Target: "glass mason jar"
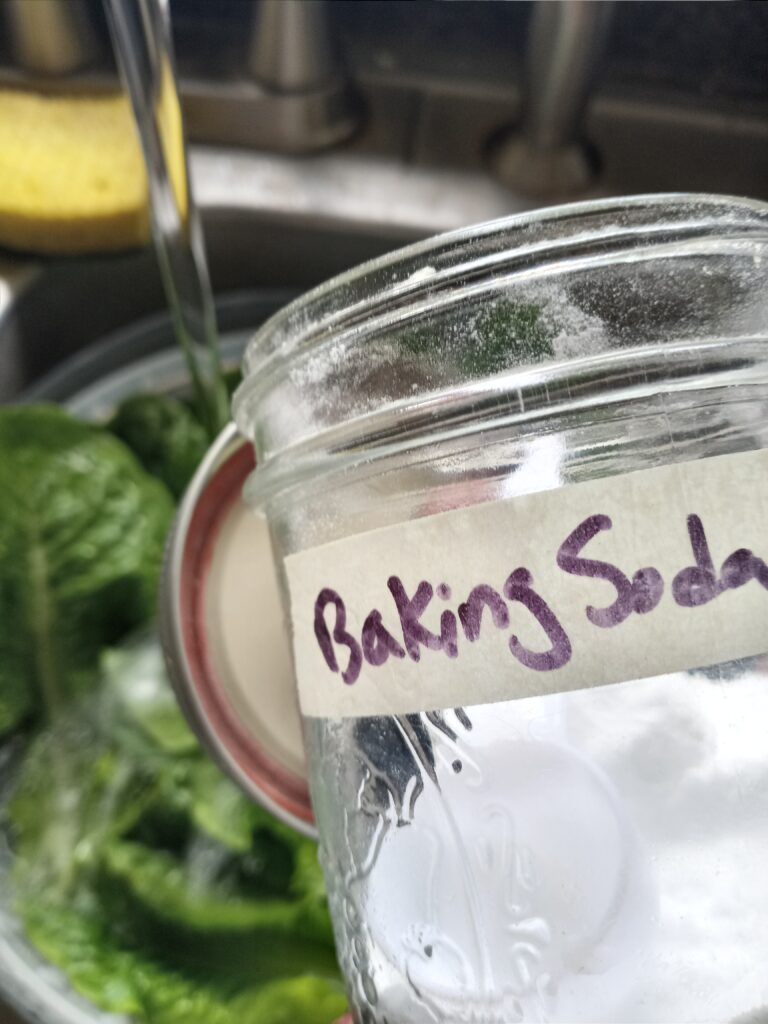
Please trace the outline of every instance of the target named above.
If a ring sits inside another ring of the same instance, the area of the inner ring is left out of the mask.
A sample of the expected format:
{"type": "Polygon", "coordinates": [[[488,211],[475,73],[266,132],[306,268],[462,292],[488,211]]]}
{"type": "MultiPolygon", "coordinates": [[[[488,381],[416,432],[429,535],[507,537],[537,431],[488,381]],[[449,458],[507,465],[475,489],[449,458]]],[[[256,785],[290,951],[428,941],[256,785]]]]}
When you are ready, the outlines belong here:
{"type": "Polygon", "coordinates": [[[576,204],[490,223],[429,240],[345,274],[284,309],[251,342],[235,407],[237,424],[256,447],[258,466],[246,493],[267,515],[291,621],[312,796],[340,959],[356,1021],[395,1024],[537,1021],[728,1021],[768,1010],[768,588],[767,475],[761,458],[768,445],[768,206],[716,196],[666,195],[576,204]]]}

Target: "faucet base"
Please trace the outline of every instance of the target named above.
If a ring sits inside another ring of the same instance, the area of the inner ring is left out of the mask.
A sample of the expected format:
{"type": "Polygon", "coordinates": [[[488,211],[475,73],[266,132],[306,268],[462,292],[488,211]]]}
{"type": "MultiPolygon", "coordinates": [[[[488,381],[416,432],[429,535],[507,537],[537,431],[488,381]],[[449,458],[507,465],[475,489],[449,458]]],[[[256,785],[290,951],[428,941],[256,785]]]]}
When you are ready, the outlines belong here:
{"type": "Polygon", "coordinates": [[[490,167],[496,178],[504,185],[524,195],[540,199],[575,196],[585,191],[594,183],[598,168],[598,159],[595,150],[587,143],[575,142],[553,148],[542,148],[531,143],[524,135],[516,134],[504,134],[491,143],[488,156],[490,167]]]}
{"type": "Polygon", "coordinates": [[[181,84],[182,103],[187,134],[192,141],[249,147],[276,152],[297,154],[318,151],[344,141],[355,132],[361,121],[362,104],[344,80],[339,79],[306,92],[272,92],[254,81],[244,80],[218,83],[193,79],[184,79],[181,84]]]}

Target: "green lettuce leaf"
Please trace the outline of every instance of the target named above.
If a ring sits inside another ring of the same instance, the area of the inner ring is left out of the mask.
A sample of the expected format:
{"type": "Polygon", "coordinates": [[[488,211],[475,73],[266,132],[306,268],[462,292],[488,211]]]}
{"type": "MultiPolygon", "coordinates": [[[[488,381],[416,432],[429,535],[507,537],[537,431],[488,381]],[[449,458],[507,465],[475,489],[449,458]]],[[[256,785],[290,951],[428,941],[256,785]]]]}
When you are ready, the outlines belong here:
{"type": "Polygon", "coordinates": [[[308,974],[337,979],[338,973],[330,934],[319,936],[309,927],[300,902],[276,898],[251,899],[234,885],[235,878],[225,870],[220,876],[215,846],[192,849],[183,860],[168,853],[125,841],[110,844],[103,863],[104,880],[99,892],[101,909],[124,944],[139,948],[174,967],[204,977],[235,992],[257,981],[308,974]]]}
{"type": "Polygon", "coordinates": [[[66,973],[76,991],[108,1012],[127,1014],[136,1020],[150,1024],[331,1024],[345,1011],[346,1001],[339,980],[307,975],[280,979],[248,987],[234,996],[202,975],[193,977],[148,958],[141,950],[122,947],[116,943],[101,921],[69,907],[42,905],[25,907],[25,921],[29,936],[42,954],[66,973]]]}
{"type": "Polygon", "coordinates": [[[134,453],[147,471],[164,482],[175,497],[181,496],[207,450],[209,442],[204,427],[186,404],[174,398],[158,394],[142,394],[130,397],[122,402],[110,424],[110,428],[134,453]]]}
{"type": "Polygon", "coordinates": [[[175,756],[198,753],[199,746],[180,709],[168,680],[160,646],[152,636],[146,634],[121,647],[105,651],[101,659],[104,687],[117,703],[114,719],[123,718],[160,752],[175,756]]]}
{"type": "Polygon", "coordinates": [[[22,902],[42,892],[50,899],[74,898],[99,868],[105,845],[132,828],[140,818],[145,808],[156,797],[153,777],[122,755],[119,750],[104,746],[94,724],[86,719],[64,717],[54,729],[44,731],[31,743],[20,767],[12,795],[3,815],[10,830],[15,855],[12,874],[15,892],[22,902]]]}
{"type": "Polygon", "coordinates": [[[341,985],[316,977],[305,976],[278,980],[265,985],[254,993],[247,993],[233,1001],[232,1008],[241,1024],[331,1024],[345,1013],[347,1002],[341,985]]]}
{"type": "Polygon", "coordinates": [[[121,841],[110,844],[105,853],[104,867],[112,881],[123,884],[134,899],[158,918],[192,929],[210,931],[271,930],[285,932],[296,931],[297,905],[291,900],[233,898],[232,886],[212,875],[216,864],[195,873],[196,863],[183,861],[164,851],[150,848],[135,842],[121,841]]]}
{"type": "Polygon", "coordinates": [[[324,879],[318,857],[318,849],[315,843],[305,840],[295,853],[294,869],[290,888],[299,904],[299,917],[302,929],[307,934],[313,935],[319,940],[331,941],[333,935],[324,879]]]}
{"type": "Polygon", "coordinates": [[[236,1022],[329,1024],[343,1008],[329,916],[315,845],[252,803],[204,755],[175,706],[156,642],[144,635],[103,656],[103,686],[63,714],[27,746],[6,816],[15,855],[12,879],[15,901],[33,944],[68,974],[75,988],[105,1009],[123,1012],[149,1024],[232,1024],[236,1022]]]}
{"type": "Polygon", "coordinates": [[[81,423],[54,407],[28,406],[0,409],[0,488],[4,495],[0,520],[0,735],[41,710],[52,719],[73,695],[93,682],[100,650],[152,616],[155,596],[164,540],[173,512],[171,497],[163,486],[144,472],[129,451],[106,431],[81,423]]]}
{"type": "MultiPolygon", "coordinates": [[[[324,891],[317,888],[317,879],[313,880],[314,891],[293,898],[276,894],[263,895],[264,868],[255,852],[248,858],[231,857],[217,844],[203,841],[188,849],[184,858],[134,841],[114,840],[105,849],[102,867],[113,890],[121,886],[135,905],[142,908],[156,921],[203,933],[228,932],[272,933],[319,943],[327,947],[332,946],[332,935],[324,891]]],[[[305,861],[316,860],[316,851],[308,846],[305,852],[305,861]]],[[[302,869],[302,884],[307,885],[307,864],[302,869]]],[[[289,860],[285,865],[286,873],[292,868],[289,860]]]]}
{"type": "Polygon", "coordinates": [[[199,979],[190,979],[145,957],[138,951],[121,947],[115,943],[102,921],[70,907],[36,903],[25,905],[23,914],[28,935],[41,954],[65,972],[75,990],[108,1012],[123,1013],[153,1024],[235,1024],[236,1019],[220,994],[199,979]]]}
{"type": "Polygon", "coordinates": [[[251,849],[258,816],[251,801],[226,778],[213,762],[202,761],[195,766],[191,812],[194,823],[208,835],[220,842],[230,850],[241,853],[248,853],[251,849]]]}

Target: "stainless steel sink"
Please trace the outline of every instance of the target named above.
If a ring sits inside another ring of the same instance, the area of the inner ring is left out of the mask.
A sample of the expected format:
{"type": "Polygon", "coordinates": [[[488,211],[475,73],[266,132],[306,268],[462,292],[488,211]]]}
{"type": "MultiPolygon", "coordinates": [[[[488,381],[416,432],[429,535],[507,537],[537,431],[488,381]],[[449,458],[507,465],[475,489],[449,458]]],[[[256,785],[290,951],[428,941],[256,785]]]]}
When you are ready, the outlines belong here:
{"type": "MultiPolygon", "coordinates": [[[[347,79],[314,19],[321,7],[278,0],[220,0],[214,13],[204,0],[179,0],[173,7],[182,101],[193,148],[192,174],[205,225],[214,288],[219,296],[265,289],[303,290],[344,269],[418,237],[566,199],[656,191],[714,191],[768,198],[768,95],[765,82],[765,12],[746,4],[601,5],[612,11],[613,29],[602,57],[590,41],[601,6],[579,1],[565,4],[440,4],[425,0],[406,5],[331,2],[323,8],[331,19],[325,27],[347,53],[347,79]],[[532,153],[547,171],[551,152],[565,154],[588,141],[597,166],[578,188],[541,190],[527,158],[532,153]],[[499,146],[527,140],[522,162],[499,159],[499,146]],[[359,104],[338,108],[348,83],[359,104]],[[305,155],[333,142],[337,148],[327,154],[305,155]],[[271,59],[278,50],[287,58],[278,68],[271,59]]],[[[13,398],[70,353],[163,307],[159,274],[151,251],[47,262],[0,257],[0,401],[13,398]]],[[[56,66],[41,65],[36,22],[45,10],[63,33],[62,15],[82,6],[94,16],[96,3],[14,5],[27,31],[12,48],[0,37],[0,83],[49,90],[116,88],[105,26],[92,22],[94,53],[73,53],[66,68],[60,67],[63,47],[50,51],[56,66]]],[[[220,309],[224,328],[248,328],[249,302],[228,300],[220,309]]]]}
{"type": "MultiPolygon", "coordinates": [[[[164,302],[158,267],[151,249],[116,255],[43,261],[6,255],[0,262],[0,400],[11,400],[62,360],[116,330],[164,309],[164,302]]],[[[229,296],[220,311],[223,329],[248,328],[254,312],[247,293],[280,290],[285,297],[414,237],[417,231],[342,220],[337,214],[321,216],[294,209],[243,201],[246,183],[234,194],[227,180],[218,189],[208,179],[210,157],[207,153],[200,190],[213,280],[217,296],[229,296]]],[[[167,331],[144,338],[142,345],[168,344],[167,331]]],[[[250,193],[255,200],[260,192],[257,184],[250,193]]],[[[248,177],[247,170],[239,166],[238,175],[248,177]]]]}
{"type": "MultiPolygon", "coordinates": [[[[298,158],[198,146],[192,152],[192,171],[197,197],[202,210],[212,279],[220,305],[220,325],[224,330],[247,329],[257,322],[266,290],[270,303],[307,289],[349,267],[430,234],[530,207],[480,172],[407,168],[397,161],[356,154],[335,154],[298,158]]],[[[12,400],[61,361],[115,331],[165,308],[159,272],[150,248],[118,255],[38,260],[8,254],[0,262],[0,401],[12,400]]],[[[169,344],[168,332],[144,332],[140,345],[169,344]]]]}

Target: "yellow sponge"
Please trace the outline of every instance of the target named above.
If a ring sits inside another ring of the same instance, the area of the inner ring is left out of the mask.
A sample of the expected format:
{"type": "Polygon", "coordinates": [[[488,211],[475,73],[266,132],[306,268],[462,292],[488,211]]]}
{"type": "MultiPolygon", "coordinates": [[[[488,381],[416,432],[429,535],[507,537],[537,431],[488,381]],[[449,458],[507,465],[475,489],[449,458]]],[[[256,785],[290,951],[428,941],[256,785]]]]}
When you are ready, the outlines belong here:
{"type": "Polygon", "coordinates": [[[40,95],[0,89],[0,245],[38,252],[77,253],[120,249],[146,243],[149,236],[148,197],[146,174],[129,104],[125,95],[40,95]]]}

